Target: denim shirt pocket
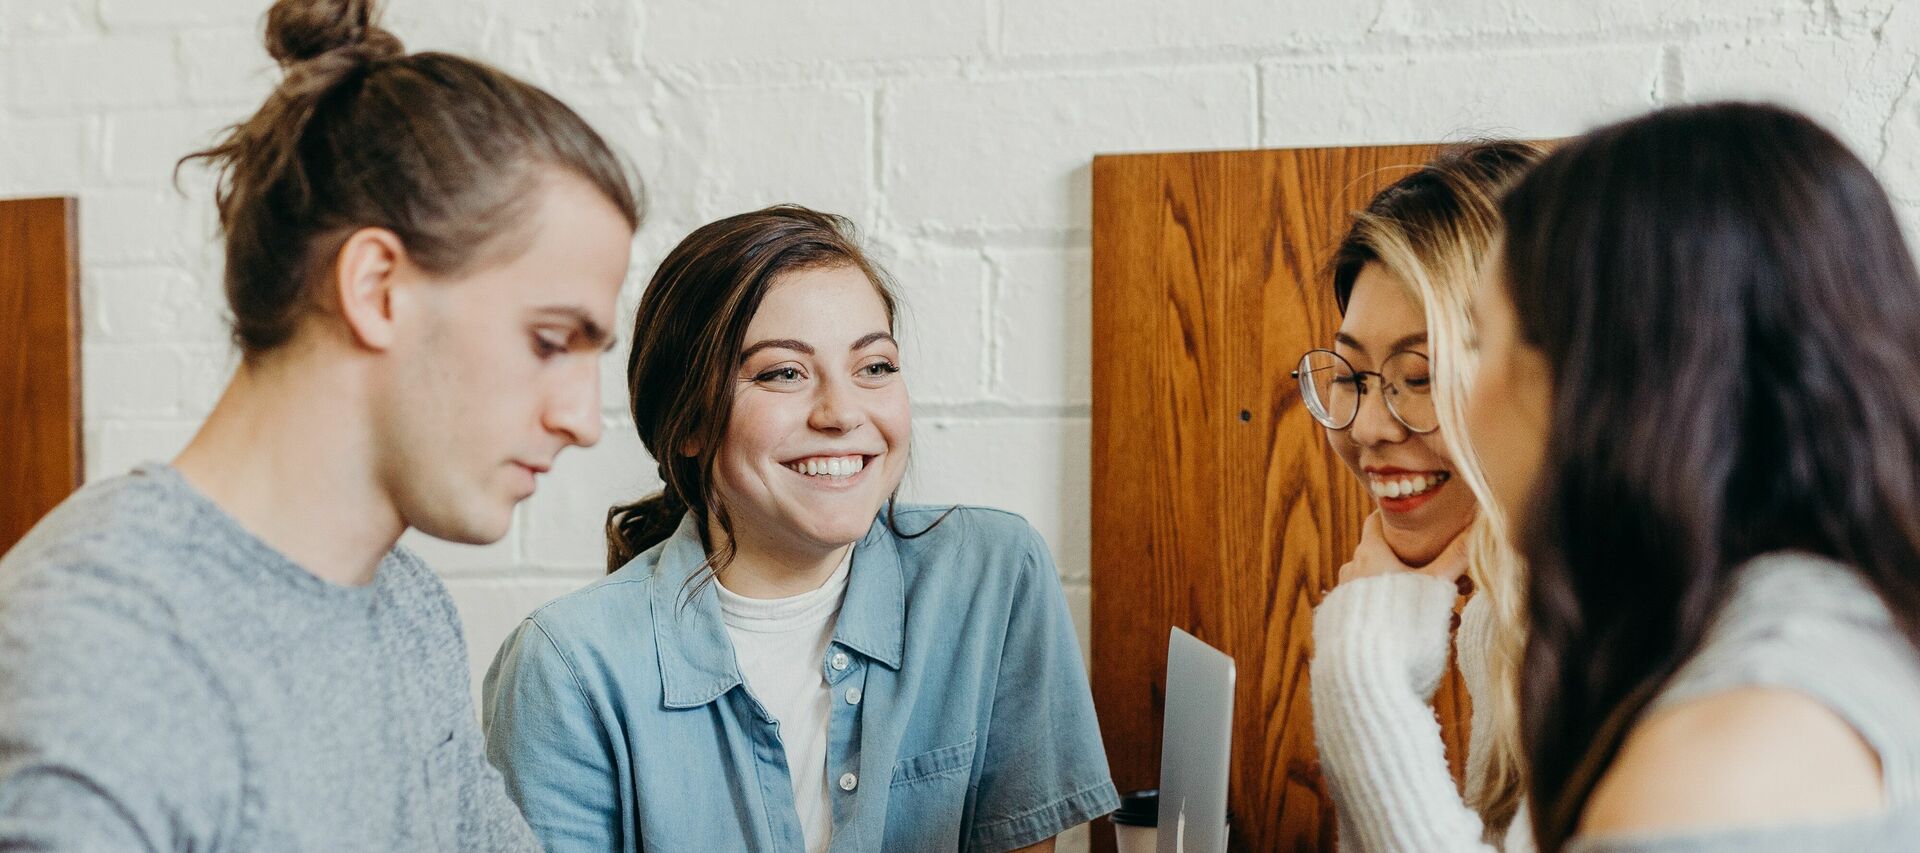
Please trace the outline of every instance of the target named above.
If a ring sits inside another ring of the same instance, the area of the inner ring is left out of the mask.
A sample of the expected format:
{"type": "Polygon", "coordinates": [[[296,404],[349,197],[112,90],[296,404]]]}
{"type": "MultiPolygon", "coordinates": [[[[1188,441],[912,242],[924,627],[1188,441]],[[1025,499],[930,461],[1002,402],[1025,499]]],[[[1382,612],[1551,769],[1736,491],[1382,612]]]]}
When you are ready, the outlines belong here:
{"type": "Polygon", "coordinates": [[[977,736],[970,732],[964,741],[937,748],[896,762],[893,771],[887,811],[884,849],[890,851],[957,850],[963,837],[962,822],[969,790],[977,736]]]}

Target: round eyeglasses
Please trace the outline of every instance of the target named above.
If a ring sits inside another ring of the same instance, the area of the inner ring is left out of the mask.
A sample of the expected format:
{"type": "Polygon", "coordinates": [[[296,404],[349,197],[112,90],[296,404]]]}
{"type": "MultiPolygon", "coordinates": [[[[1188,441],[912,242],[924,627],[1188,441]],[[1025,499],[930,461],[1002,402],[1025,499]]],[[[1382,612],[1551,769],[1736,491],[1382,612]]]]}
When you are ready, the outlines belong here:
{"type": "Polygon", "coordinates": [[[1330,430],[1345,430],[1353,424],[1370,381],[1385,391],[1382,395],[1387,409],[1397,421],[1414,433],[1426,434],[1439,428],[1431,391],[1430,364],[1426,355],[1412,351],[1401,351],[1386,359],[1379,371],[1358,371],[1344,358],[1331,350],[1315,349],[1304,354],[1292,375],[1298,382],[1302,398],[1313,418],[1330,430]]]}

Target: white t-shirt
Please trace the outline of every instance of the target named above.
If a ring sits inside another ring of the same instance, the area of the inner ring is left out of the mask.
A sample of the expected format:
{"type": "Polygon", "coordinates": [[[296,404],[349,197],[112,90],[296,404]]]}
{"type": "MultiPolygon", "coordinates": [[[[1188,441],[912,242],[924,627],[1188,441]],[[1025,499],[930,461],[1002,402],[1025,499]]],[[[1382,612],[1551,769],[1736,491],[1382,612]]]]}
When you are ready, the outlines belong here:
{"type": "Polygon", "coordinates": [[[723,619],[748,689],[777,720],[795,795],[795,804],[808,853],[826,851],[832,835],[832,808],[826,770],[826,761],[832,694],[823,672],[825,653],[831,640],[847,586],[853,549],[849,547],[838,568],[818,590],[776,600],[745,598],[716,583],[723,619]]]}

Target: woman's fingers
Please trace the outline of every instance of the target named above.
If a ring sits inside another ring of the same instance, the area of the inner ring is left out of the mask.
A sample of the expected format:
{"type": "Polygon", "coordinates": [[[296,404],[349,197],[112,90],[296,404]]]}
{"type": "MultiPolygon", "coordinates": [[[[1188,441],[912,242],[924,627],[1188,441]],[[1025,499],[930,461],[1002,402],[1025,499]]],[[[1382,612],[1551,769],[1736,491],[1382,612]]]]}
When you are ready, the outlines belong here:
{"type": "Polygon", "coordinates": [[[1370,561],[1383,559],[1395,563],[1400,562],[1387,543],[1379,511],[1376,510],[1368,516],[1363,525],[1361,538],[1355,550],[1355,561],[1366,559],[1370,561]]]}

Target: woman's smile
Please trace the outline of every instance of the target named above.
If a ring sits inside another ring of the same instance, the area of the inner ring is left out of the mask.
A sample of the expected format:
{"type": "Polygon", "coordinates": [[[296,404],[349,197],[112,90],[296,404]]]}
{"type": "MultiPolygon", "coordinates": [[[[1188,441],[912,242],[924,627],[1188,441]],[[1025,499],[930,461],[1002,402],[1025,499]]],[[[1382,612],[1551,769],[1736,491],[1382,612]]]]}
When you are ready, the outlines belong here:
{"type": "Polygon", "coordinates": [[[1416,471],[1390,466],[1369,466],[1364,470],[1366,483],[1382,509],[1390,513],[1411,513],[1424,505],[1441,492],[1451,480],[1451,472],[1444,470],[1416,471]]]}
{"type": "Polygon", "coordinates": [[[804,481],[808,487],[839,491],[851,488],[864,481],[867,468],[879,455],[850,454],[829,456],[812,456],[781,463],[782,467],[794,473],[804,481]]]}

